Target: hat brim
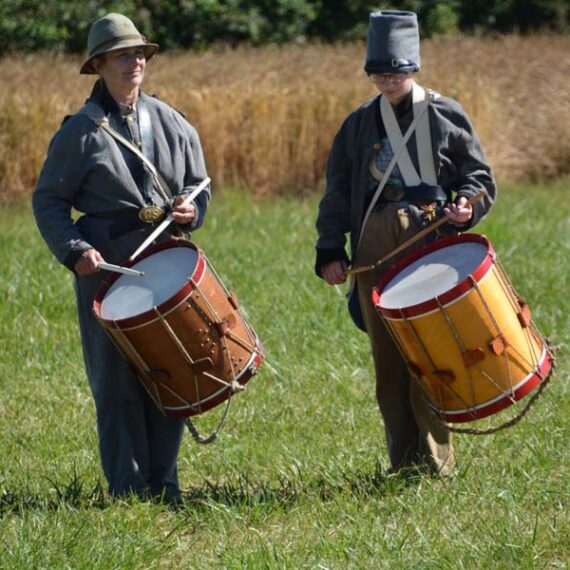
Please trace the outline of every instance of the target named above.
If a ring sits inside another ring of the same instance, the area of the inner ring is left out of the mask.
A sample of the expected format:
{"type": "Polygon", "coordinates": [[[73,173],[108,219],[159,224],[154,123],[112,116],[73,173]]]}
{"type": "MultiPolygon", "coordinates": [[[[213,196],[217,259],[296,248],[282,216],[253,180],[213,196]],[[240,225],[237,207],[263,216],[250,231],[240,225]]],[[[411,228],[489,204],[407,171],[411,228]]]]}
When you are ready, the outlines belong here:
{"type": "Polygon", "coordinates": [[[160,45],[152,43],[144,43],[139,40],[129,39],[121,40],[109,47],[97,51],[89,56],[82,65],[79,74],[97,74],[97,72],[93,65],[93,60],[103,54],[127,48],[135,48],[139,47],[143,49],[145,53],[146,61],[150,60],[158,51],[160,45]]]}

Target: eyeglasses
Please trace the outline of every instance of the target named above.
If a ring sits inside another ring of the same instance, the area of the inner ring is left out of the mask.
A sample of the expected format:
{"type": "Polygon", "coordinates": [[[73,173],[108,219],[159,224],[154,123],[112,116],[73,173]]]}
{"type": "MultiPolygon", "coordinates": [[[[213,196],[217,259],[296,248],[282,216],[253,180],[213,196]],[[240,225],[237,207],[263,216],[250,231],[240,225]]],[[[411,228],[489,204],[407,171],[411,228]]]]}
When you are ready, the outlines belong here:
{"type": "Polygon", "coordinates": [[[384,84],[389,82],[392,83],[397,84],[401,83],[411,75],[408,73],[372,73],[368,75],[371,82],[375,84],[384,84]]]}
{"type": "Polygon", "coordinates": [[[146,54],[144,50],[139,48],[129,48],[122,50],[116,50],[118,52],[112,53],[111,57],[121,63],[127,63],[134,59],[135,60],[142,60],[146,59],[146,54]]]}

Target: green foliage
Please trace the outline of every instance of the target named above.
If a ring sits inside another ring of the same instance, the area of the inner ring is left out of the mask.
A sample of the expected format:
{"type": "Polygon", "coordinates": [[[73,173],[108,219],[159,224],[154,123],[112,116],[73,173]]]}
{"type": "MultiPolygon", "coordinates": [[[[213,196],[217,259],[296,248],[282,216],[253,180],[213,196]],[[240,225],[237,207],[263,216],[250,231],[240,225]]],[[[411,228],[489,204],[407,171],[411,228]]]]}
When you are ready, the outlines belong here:
{"type": "Polygon", "coordinates": [[[43,4],[42,0],[6,0],[0,4],[0,36],[2,40],[0,44],[0,56],[7,51],[27,51],[47,49],[60,49],[65,46],[66,34],[64,29],[58,25],[56,15],[51,4],[44,6],[44,15],[41,19],[36,17],[43,4]]]}
{"type": "Polygon", "coordinates": [[[123,13],[132,19],[142,32],[166,48],[196,48],[222,42],[234,45],[244,41],[255,44],[278,43],[314,38],[332,41],[363,38],[367,29],[369,12],[381,9],[403,9],[418,13],[423,37],[455,33],[460,29],[467,32],[491,30],[528,32],[545,29],[561,32],[568,32],[570,5],[567,0],[405,0],[399,2],[359,0],[174,0],[167,2],[160,0],[4,0],[0,5],[0,56],[10,52],[29,52],[40,50],[84,52],[89,27],[94,20],[110,11],[123,13]]]}
{"type": "Polygon", "coordinates": [[[93,21],[111,11],[123,13],[140,23],[140,18],[137,18],[136,0],[120,0],[112,2],[96,0],[92,1],[57,0],[4,0],[0,5],[0,56],[10,52],[28,52],[43,50],[81,52],[85,50],[89,28],[93,21]]]}
{"type": "Polygon", "coordinates": [[[315,4],[317,15],[308,32],[310,36],[317,36],[329,41],[340,40],[351,40],[365,37],[368,24],[369,13],[380,9],[377,2],[366,0],[321,0],[315,4]]]}
{"type": "Polygon", "coordinates": [[[459,31],[458,22],[459,24],[459,17],[455,8],[449,3],[438,2],[428,10],[425,20],[425,27],[428,36],[448,36],[457,34],[459,31]]]}
{"type": "Polygon", "coordinates": [[[469,29],[488,30],[496,30],[502,32],[511,32],[518,31],[524,33],[539,30],[551,30],[562,33],[568,33],[570,22],[570,3],[566,0],[461,0],[459,10],[461,27],[469,29]]]}
{"type": "Polygon", "coordinates": [[[144,8],[150,14],[155,33],[153,36],[166,48],[178,48],[208,45],[218,42],[233,44],[246,41],[256,44],[271,42],[284,42],[304,35],[307,25],[315,18],[315,12],[311,4],[303,0],[254,1],[250,0],[196,0],[191,2],[183,0],[165,3],[160,0],[139,1],[140,9],[144,8]]]}

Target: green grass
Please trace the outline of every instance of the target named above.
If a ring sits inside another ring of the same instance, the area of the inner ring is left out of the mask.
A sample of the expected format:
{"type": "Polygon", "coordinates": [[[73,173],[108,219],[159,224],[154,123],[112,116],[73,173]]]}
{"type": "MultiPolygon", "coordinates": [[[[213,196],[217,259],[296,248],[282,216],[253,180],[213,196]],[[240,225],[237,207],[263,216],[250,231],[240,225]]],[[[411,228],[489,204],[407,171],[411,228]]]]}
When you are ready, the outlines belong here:
{"type": "MultiPolygon", "coordinates": [[[[568,391],[570,210],[565,181],[555,185],[504,188],[493,212],[477,230],[489,236],[511,280],[530,304],[539,330],[559,346],[557,373],[543,396],[519,425],[489,437],[457,436],[455,442],[460,468],[454,479],[387,477],[388,463],[382,427],[374,398],[374,383],[367,338],[350,325],[342,288],[329,288],[313,275],[314,225],[317,196],[301,202],[285,198],[253,203],[244,193],[227,191],[214,196],[206,226],[194,235],[230,289],[236,292],[266,349],[266,360],[260,372],[232,402],[224,430],[215,445],[198,447],[187,435],[180,456],[180,478],[188,502],[178,513],[144,501],[108,501],[98,457],[93,406],[82,366],[71,278],[52,258],[37,233],[27,206],[0,211],[0,304],[0,569],[93,568],[371,569],[566,569],[569,559],[570,529],[569,520],[568,391]]],[[[214,428],[219,420],[221,407],[195,420],[203,433],[214,428]]],[[[499,423],[503,414],[481,422],[482,427],[499,423]]]]}

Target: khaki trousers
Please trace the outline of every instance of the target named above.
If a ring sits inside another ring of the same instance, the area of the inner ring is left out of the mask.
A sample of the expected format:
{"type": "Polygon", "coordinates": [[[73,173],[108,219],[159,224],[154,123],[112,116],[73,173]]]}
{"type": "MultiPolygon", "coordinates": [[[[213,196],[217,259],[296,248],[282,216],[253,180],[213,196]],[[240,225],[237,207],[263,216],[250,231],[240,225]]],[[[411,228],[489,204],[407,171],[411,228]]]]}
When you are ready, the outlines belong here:
{"type": "MultiPolygon", "coordinates": [[[[455,461],[450,432],[444,424],[436,419],[430,411],[419,383],[411,378],[404,360],[398,348],[372,303],[371,294],[381,275],[398,260],[425,243],[420,240],[409,249],[396,256],[375,270],[356,275],[356,284],[364,320],[370,340],[376,375],[376,396],[384,422],[387,444],[393,471],[416,465],[426,466],[432,471],[442,474],[448,474],[454,469],[455,461]]],[[[422,229],[411,212],[400,203],[385,203],[379,210],[371,214],[366,224],[354,266],[371,265],[422,229]]]]}

